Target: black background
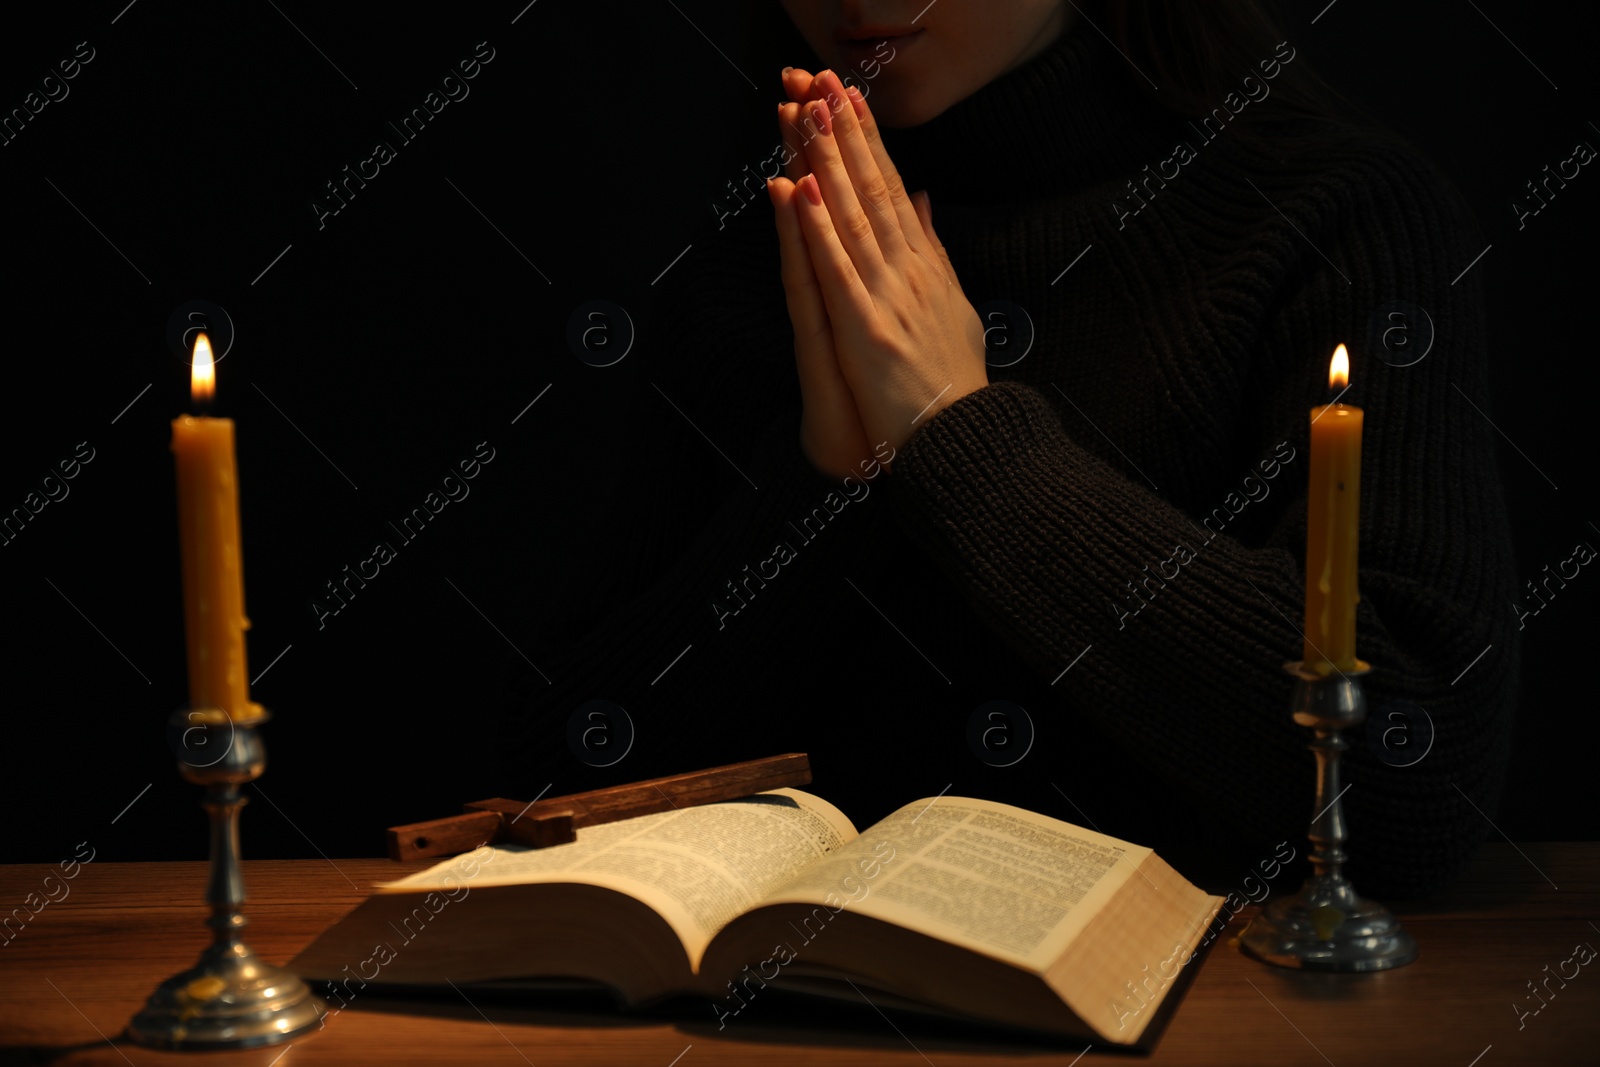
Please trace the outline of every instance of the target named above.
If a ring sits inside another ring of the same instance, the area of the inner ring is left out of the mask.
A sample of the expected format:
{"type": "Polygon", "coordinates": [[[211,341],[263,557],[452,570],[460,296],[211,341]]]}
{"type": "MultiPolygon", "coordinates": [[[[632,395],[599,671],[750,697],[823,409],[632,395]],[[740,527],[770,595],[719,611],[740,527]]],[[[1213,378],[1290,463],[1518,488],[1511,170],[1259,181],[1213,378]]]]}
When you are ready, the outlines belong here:
{"type": "MultiPolygon", "coordinates": [[[[219,412],[237,419],[253,695],[271,709],[270,768],[244,821],[248,857],[379,855],[383,826],[450,813],[461,801],[497,793],[493,700],[515,635],[546,615],[559,592],[582,588],[599,505],[625,455],[620,431],[639,404],[655,403],[650,370],[677,355],[651,346],[650,282],[715,239],[712,202],[743,165],[771,155],[779,66],[812,62],[796,36],[759,29],[776,2],[458,3],[425,14],[334,10],[302,3],[191,4],[112,1],[35,14],[0,37],[0,110],[10,111],[85,40],[95,57],[0,153],[6,345],[0,511],[18,507],[55,464],[87,440],[95,459],[0,552],[0,610],[7,616],[0,768],[11,826],[0,859],[54,862],[88,839],[104,860],[201,858],[206,843],[198,789],[178,777],[161,728],[186,691],[169,420],[187,409],[187,366],[166,344],[170,316],[191,299],[226,308],[237,339],[219,367],[219,412]],[[310,602],[485,440],[496,452],[470,489],[321,629],[310,602]],[[603,370],[578,361],[564,339],[572,310],[598,297],[628,308],[639,336],[626,360],[603,370]],[[402,145],[385,124],[413,107],[482,42],[494,57],[413,143],[402,145]],[[310,204],[382,138],[398,156],[321,227],[310,204]]],[[[1511,206],[1523,183],[1599,138],[1590,16],[1571,5],[1317,0],[1283,5],[1285,32],[1300,54],[1368,113],[1420,145],[1465,192],[1484,230],[1494,395],[1471,398],[1497,426],[1522,580],[1600,540],[1593,500],[1593,246],[1600,180],[1586,169],[1520,229],[1511,206]]],[[[1570,729],[1594,709],[1566,695],[1585,692],[1600,585],[1587,569],[1526,625],[1516,763],[1497,827],[1515,839],[1593,837],[1584,779],[1593,754],[1570,729]]],[[[762,203],[727,224],[770,226],[762,203]]]]}

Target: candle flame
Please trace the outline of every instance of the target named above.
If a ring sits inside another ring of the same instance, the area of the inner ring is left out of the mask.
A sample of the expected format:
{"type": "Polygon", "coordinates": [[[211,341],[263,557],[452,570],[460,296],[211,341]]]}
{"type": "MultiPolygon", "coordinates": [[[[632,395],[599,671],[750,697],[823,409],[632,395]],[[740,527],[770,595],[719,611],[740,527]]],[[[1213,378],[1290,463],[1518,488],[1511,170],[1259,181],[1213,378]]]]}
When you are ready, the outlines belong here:
{"type": "Polygon", "coordinates": [[[1349,378],[1349,360],[1346,347],[1342,342],[1335,350],[1330,361],[1329,376],[1329,385],[1331,389],[1342,388],[1348,384],[1349,378]]]}
{"type": "Polygon", "coordinates": [[[215,373],[212,351],[207,335],[200,331],[196,336],[192,365],[191,386],[191,397],[196,403],[211,401],[215,392],[215,373]]]}

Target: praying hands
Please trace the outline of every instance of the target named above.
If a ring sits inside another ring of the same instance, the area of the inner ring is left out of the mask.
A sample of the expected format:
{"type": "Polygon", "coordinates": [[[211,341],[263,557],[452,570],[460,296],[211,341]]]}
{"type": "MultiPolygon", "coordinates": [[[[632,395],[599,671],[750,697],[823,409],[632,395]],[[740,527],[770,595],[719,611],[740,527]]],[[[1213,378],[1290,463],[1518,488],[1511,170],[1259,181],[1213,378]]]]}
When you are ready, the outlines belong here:
{"type": "Polygon", "coordinates": [[[802,395],[801,445],[810,462],[822,472],[843,478],[882,441],[898,450],[919,427],[955,401],[987,385],[983,328],[933,227],[927,193],[908,195],[883,143],[865,99],[830,70],[815,77],[793,67],[783,77],[790,101],[779,105],[779,122],[789,149],[786,175],[767,182],[780,241],[782,270],[802,395]]]}

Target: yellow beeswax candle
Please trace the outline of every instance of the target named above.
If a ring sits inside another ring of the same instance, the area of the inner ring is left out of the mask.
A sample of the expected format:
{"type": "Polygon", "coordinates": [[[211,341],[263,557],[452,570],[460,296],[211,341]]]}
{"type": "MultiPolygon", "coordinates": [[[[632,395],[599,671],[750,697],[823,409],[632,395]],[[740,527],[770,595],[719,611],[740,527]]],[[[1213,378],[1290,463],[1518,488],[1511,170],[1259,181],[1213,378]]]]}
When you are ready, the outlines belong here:
{"type": "MultiPolygon", "coordinates": [[[[1358,550],[1361,443],[1364,413],[1360,408],[1338,402],[1313,407],[1310,414],[1310,461],[1307,520],[1306,593],[1303,659],[1305,667],[1322,675],[1367,667],[1355,655],[1355,619],[1358,600],[1358,550]]],[[[1347,348],[1340,343],[1330,362],[1329,383],[1341,396],[1350,379],[1347,348]]]]}
{"type": "MultiPolygon", "coordinates": [[[[172,420],[172,450],[175,454],[191,709],[221,708],[237,723],[263,716],[263,708],[249,700],[244,631],[250,627],[244,609],[234,425],[232,419],[185,415],[172,420]]],[[[208,338],[201,332],[196,340],[190,393],[198,406],[208,406],[215,389],[215,370],[208,338]]]]}

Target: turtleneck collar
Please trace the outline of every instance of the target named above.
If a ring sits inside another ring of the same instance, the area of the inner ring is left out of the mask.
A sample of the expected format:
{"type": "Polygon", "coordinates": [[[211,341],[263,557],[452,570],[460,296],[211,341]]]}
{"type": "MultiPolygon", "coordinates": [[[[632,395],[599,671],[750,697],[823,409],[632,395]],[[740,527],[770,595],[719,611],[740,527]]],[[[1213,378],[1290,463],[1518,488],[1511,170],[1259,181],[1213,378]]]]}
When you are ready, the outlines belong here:
{"type": "Polygon", "coordinates": [[[1046,49],[921,126],[883,130],[884,144],[910,190],[928,189],[935,198],[1018,199],[1131,175],[1169,150],[1181,122],[1145,98],[1134,80],[1140,76],[1095,27],[1081,18],[1046,49]]]}

